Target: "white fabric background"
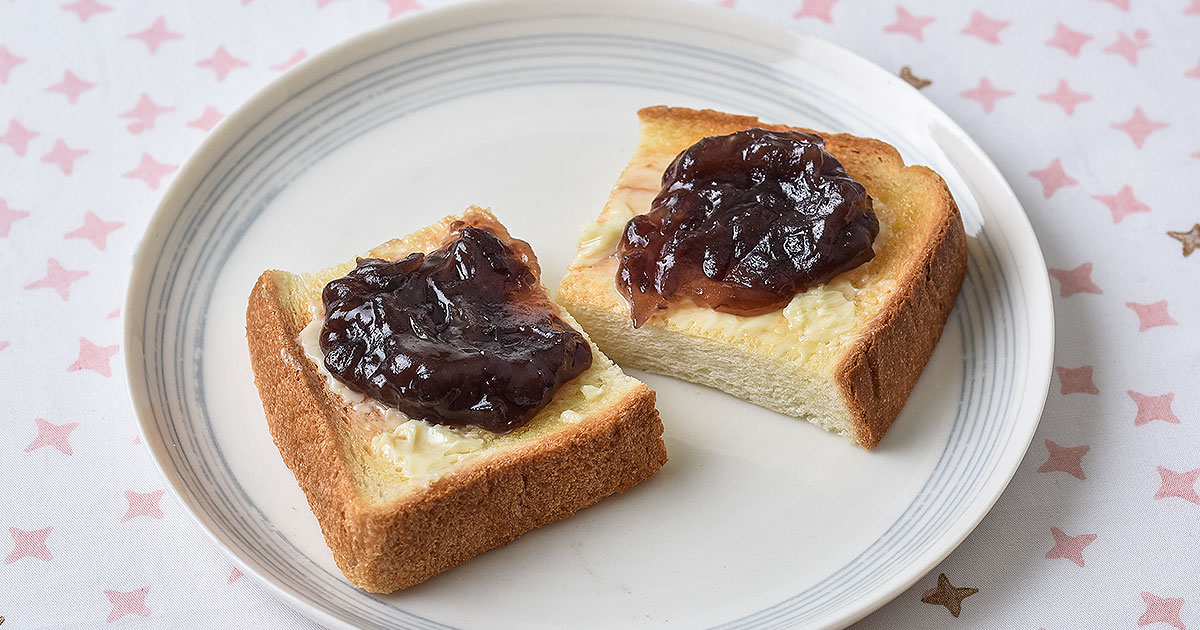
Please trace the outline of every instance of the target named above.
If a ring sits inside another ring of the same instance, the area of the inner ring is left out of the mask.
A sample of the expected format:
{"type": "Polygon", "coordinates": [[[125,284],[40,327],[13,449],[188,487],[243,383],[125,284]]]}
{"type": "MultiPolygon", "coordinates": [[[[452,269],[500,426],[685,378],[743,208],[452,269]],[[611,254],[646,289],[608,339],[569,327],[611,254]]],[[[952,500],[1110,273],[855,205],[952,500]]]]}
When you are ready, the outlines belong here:
{"type": "MultiPolygon", "coordinates": [[[[1167,231],[1187,232],[1200,216],[1200,0],[1072,0],[997,2],[938,0],[728,0],[721,4],[836,41],[894,72],[905,66],[933,83],[923,91],[964,126],[994,158],[1026,206],[1051,270],[1068,271],[1090,262],[1092,271],[1053,281],[1057,319],[1056,366],[1070,370],[1091,366],[1093,388],[1077,370],[1055,377],[1040,430],[1010,487],[976,532],[933,573],[861,624],[860,628],[1200,628],[1200,502],[1194,485],[1200,469],[1200,338],[1197,334],[1200,255],[1189,257],[1167,231]],[[920,600],[940,574],[980,592],[963,600],[961,617],[920,600]],[[1079,553],[1085,566],[1055,555],[1053,527],[1070,536],[1096,535],[1079,553]],[[1064,447],[1090,447],[1078,462],[1085,479],[1060,471],[1071,459],[1051,458],[1045,439],[1064,447]],[[1035,175],[1056,160],[1075,183],[1047,194],[1035,175]],[[1059,23],[1089,36],[1076,53],[1049,44],[1059,23]],[[1046,98],[1061,81],[1087,97],[1073,111],[1046,98]],[[1117,208],[1149,208],[1116,219],[1103,199],[1127,186],[1135,197],[1117,208]],[[1120,128],[1138,109],[1161,126],[1141,138],[1120,128]],[[1141,415],[1133,393],[1174,399],[1141,415]],[[1009,94],[996,99],[974,98],[983,79],[1009,94]],[[1157,311],[1141,316],[1130,305],[1163,301],[1157,311]],[[971,25],[976,11],[1007,26],[971,25]]],[[[204,136],[204,111],[231,112],[300,51],[310,56],[348,36],[447,2],[402,0],[214,0],[170,3],[145,0],[0,0],[0,532],[0,613],[11,628],[157,627],[292,628],[312,625],[239,574],[169,497],[153,498],[164,486],[140,440],[124,389],[120,352],[120,308],[130,258],[170,173],[154,188],[153,166],[140,168],[145,153],[166,171],[184,162],[204,136]],[[150,39],[129,38],[162,18],[173,37],[151,50],[150,39]],[[220,46],[242,62],[222,79],[209,63],[220,46]],[[110,600],[147,587],[143,608],[110,600]],[[72,95],[66,71],[94,86],[72,95]],[[29,534],[49,527],[44,550],[29,534]],[[39,419],[65,428],[47,432],[39,437],[39,419]],[[65,270],[45,280],[51,258],[65,270]],[[67,161],[58,141],[82,155],[67,161]],[[144,93],[153,105],[135,107],[144,93]]]]}

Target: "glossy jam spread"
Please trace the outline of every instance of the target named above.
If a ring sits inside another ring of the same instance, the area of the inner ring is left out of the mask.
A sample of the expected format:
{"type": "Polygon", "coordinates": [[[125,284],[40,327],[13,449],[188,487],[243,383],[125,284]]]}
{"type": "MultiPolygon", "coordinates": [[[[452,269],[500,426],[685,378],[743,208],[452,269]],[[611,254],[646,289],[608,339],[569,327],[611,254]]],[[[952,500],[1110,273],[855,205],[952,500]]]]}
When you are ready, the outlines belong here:
{"type": "Polygon", "coordinates": [[[452,426],[474,426],[501,433],[523,425],[550,401],[557,388],[589,369],[593,358],[587,339],[556,315],[538,280],[539,272],[526,243],[515,240],[506,242],[489,230],[457,222],[445,246],[429,254],[415,253],[401,260],[359,259],[356,268],[344,277],[330,282],[322,293],[327,317],[319,339],[328,371],[347,386],[404,412],[409,417],[452,426]]]}
{"type": "Polygon", "coordinates": [[[681,153],[664,172],[661,189],[647,213],[629,220],[619,244],[617,285],[629,301],[635,328],[676,302],[687,300],[722,312],[750,316],[779,310],[796,295],[874,258],[872,244],[880,228],[865,188],[849,176],[826,150],[820,136],[792,131],[778,132],[755,128],[728,135],[704,138],[681,153]]]}

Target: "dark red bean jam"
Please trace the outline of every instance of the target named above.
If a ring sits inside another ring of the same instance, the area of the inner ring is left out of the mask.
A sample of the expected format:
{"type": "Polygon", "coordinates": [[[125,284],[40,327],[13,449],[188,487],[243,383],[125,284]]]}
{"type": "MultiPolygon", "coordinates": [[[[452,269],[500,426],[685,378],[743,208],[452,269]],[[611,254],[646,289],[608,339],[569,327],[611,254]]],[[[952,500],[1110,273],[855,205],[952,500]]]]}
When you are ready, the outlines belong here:
{"type": "Polygon", "coordinates": [[[348,387],[396,408],[412,418],[459,427],[474,426],[500,433],[523,425],[550,401],[556,390],[591,367],[592,355],[587,339],[557,316],[540,283],[538,270],[526,243],[518,240],[506,242],[490,231],[458,222],[445,246],[428,254],[414,253],[399,261],[360,258],[354,271],[327,284],[322,294],[327,316],[320,338],[326,368],[348,387]]]}
{"type": "Polygon", "coordinates": [[[727,135],[704,138],[681,153],[664,172],[661,189],[647,214],[635,216],[626,226],[619,247],[618,287],[629,301],[635,328],[674,303],[686,300],[715,310],[740,315],[755,315],[779,310],[796,295],[874,258],[872,244],[880,228],[865,188],[846,173],[838,160],[824,150],[824,140],[818,136],[794,131],[778,132],[755,128],[727,135]]]}

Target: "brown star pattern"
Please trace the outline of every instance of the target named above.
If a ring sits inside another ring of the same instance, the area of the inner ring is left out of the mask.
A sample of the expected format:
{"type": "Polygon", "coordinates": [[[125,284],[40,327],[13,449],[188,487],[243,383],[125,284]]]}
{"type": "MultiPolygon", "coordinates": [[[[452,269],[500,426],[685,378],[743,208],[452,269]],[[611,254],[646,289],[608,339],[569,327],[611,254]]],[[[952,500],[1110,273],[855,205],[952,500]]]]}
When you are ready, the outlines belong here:
{"type": "Polygon", "coordinates": [[[921,601],[929,604],[945,606],[955,619],[960,615],[962,602],[965,598],[978,593],[978,588],[965,588],[953,586],[943,572],[938,577],[938,584],[936,588],[927,590],[922,596],[921,601]]]}
{"type": "Polygon", "coordinates": [[[913,74],[911,67],[906,65],[902,67],[899,76],[914,87],[918,89],[922,89],[932,84],[931,80],[919,77],[913,74]]]}
{"type": "Polygon", "coordinates": [[[1190,231],[1182,232],[1168,231],[1167,235],[1179,241],[1183,244],[1183,255],[1186,257],[1191,255],[1195,250],[1200,249],[1200,224],[1196,224],[1190,231]]]}

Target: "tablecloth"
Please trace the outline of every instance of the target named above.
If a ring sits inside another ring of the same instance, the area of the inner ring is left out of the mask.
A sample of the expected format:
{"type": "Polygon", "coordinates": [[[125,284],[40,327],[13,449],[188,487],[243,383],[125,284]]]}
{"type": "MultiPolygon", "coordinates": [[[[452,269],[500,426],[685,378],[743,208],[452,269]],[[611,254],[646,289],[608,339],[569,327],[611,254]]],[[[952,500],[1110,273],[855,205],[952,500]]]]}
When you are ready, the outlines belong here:
{"type": "MultiPolygon", "coordinates": [[[[1039,431],[1009,488],[967,542],[917,584],[857,626],[863,628],[1200,628],[1200,335],[1200,254],[1200,101],[1200,0],[902,0],[726,0],[719,4],[838,42],[911,81],[972,134],[1009,178],[1036,230],[1052,277],[1056,314],[1055,374],[1039,431]]],[[[131,258],[148,218],[173,174],[221,117],[286,68],[351,35],[448,3],[434,0],[222,0],[159,2],[148,0],[0,0],[0,558],[0,615],[5,628],[165,627],[290,628],[313,626],[241,574],[170,497],[139,436],[123,385],[120,307],[131,258]]]]}

